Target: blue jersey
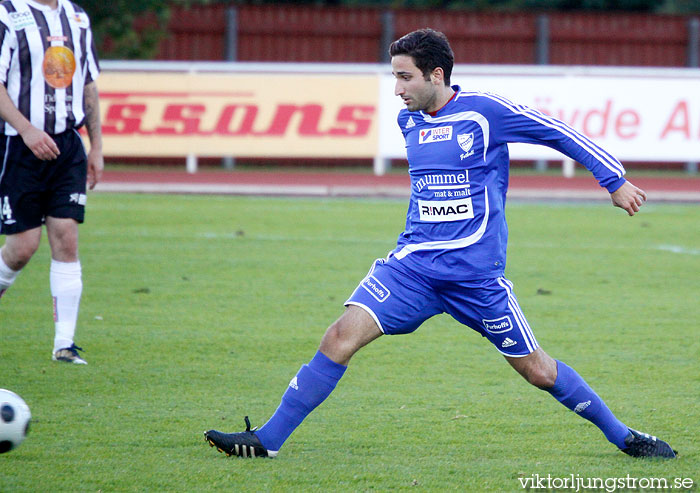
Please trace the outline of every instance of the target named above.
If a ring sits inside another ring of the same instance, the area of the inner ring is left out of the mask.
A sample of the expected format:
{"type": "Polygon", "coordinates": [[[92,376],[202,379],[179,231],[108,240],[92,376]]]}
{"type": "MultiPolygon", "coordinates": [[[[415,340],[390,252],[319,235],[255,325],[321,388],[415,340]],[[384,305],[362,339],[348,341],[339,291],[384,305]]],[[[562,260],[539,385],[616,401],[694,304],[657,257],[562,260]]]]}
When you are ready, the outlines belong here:
{"type": "Polygon", "coordinates": [[[399,236],[397,247],[391,254],[392,264],[399,269],[403,266],[436,279],[455,280],[496,278],[504,275],[508,234],[504,210],[509,177],[509,160],[508,143],[527,143],[544,145],[559,151],[585,166],[610,193],[624,184],[624,169],[618,160],[587,138],[564,123],[525,106],[516,105],[502,97],[487,93],[461,91],[460,86],[452,86],[457,94],[433,116],[421,111],[413,112],[403,109],[398,116],[398,123],[405,139],[411,180],[411,194],[405,229],[399,236]]]}

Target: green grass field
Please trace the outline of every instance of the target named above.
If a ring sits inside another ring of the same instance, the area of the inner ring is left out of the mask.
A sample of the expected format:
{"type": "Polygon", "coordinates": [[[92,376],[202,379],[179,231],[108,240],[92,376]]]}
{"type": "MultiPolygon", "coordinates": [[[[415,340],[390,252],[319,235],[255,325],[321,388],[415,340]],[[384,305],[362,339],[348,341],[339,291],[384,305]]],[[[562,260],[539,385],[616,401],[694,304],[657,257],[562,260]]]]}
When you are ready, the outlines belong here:
{"type": "Polygon", "coordinates": [[[342,304],[376,258],[386,256],[403,226],[406,204],[402,201],[101,194],[90,195],[87,221],[80,231],[84,287],[77,340],[86,350],[87,368],[51,362],[52,331],[47,241],[0,303],[0,385],[22,395],[34,413],[30,435],[19,449],[0,456],[0,491],[380,491],[395,490],[522,491],[519,478],[539,477],[626,478],[691,478],[696,488],[700,477],[700,342],[699,334],[700,210],[696,205],[648,205],[634,219],[606,204],[509,204],[510,246],[507,274],[542,348],[578,370],[628,425],[666,438],[681,454],[677,461],[635,460],[615,450],[597,429],[521,379],[486,340],[444,315],[431,319],[412,335],[381,338],[357,354],[335,392],[294,433],[275,460],[229,459],[206,445],[201,432],[210,427],[239,432],[245,415],[260,426],[275,409],[291,377],[314,353],[324,329],[342,312],[342,304]]]}

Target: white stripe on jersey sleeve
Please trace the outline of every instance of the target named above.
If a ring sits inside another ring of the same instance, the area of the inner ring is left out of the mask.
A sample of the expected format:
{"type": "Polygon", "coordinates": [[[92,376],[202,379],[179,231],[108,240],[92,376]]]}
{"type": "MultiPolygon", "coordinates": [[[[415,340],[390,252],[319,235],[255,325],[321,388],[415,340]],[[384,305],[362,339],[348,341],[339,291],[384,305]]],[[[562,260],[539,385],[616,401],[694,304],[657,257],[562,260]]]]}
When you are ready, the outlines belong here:
{"type": "MultiPolygon", "coordinates": [[[[14,31],[7,27],[5,29],[3,41],[0,47],[0,82],[4,84],[7,82],[7,75],[11,61],[12,53],[16,48],[16,39],[14,35],[14,31]]],[[[9,14],[5,8],[0,7],[0,21],[6,26],[10,26],[9,14]]]]}
{"type": "MultiPolygon", "coordinates": [[[[45,95],[45,81],[42,68],[44,57],[44,45],[38,23],[35,28],[25,28],[21,30],[26,38],[26,41],[29,48],[29,57],[31,61],[31,80],[29,90],[30,115],[28,118],[36,128],[44,130],[45,124],[45,113],[44,109],[45,95]]],[[[17,69],[16,80],[9,83],[16,82],[17,88],[17,99],[14,101],[20,110],[22,94],[28,89],[21,87],[20,59],[18,59],[16,65],[17,69]]],[[[33,17],[32,11],[29,5],[24,2],[12,2],[18,12],[26,12],[33,17]]],[[[22,56],[19,52],[17,56],[22,56]]]]}
{"type": "MultiPolygon", "coordinates": [[[[82,75],[84,80],[88,80],[88,73],[92,81],[95,81],[99,75],[99,65],[92,48],[93,48],[93,34],[91,28],[91,22],[86,12],[84,14],[88,20],[88,25],[86,28],[86,41],[85,45],[87,64],[85,71],[82,75]]],[[[80,29],[75,29],[73,33],[74,43],[76,47],[76,60],[79,64],[83,57],[82,48],[80,45],[80,29]],[[78,49],[80,52],[78,57],[78,49]]],[[[76,11],[71,1],[65,1],[63,4],[69,17],[76,15],[76,11]]]]}
{"type": "Polygon", "coordinates": [[[556,130],[568,137],[576,143],[589,154],[620,178],[625,174],[624,168],[619,161],[602,148],[597,145],[585,136],[574,129],[565,123],[544,114],[538,111],[523,105],[517,105],[505,98],[492,93],[478,92],[471,92],[469,93],[461,93],[460,96],[465,95],[478,95],[492,100],[500,104],[508,109],[512,112],[526,117],[543,125],[556,130]]]}
{"type": "MultiPolygon", "coordinates": [[[[99,67],[93,51],[93,37],[92,32],[90,28],[88,28],[87,33],[86,49],[87,51],[87,71],[89,74],[92,81],[96,81],[99,76],[99,67]]],[[[87,77],[84,78],[87,80],[87,77]]]]}

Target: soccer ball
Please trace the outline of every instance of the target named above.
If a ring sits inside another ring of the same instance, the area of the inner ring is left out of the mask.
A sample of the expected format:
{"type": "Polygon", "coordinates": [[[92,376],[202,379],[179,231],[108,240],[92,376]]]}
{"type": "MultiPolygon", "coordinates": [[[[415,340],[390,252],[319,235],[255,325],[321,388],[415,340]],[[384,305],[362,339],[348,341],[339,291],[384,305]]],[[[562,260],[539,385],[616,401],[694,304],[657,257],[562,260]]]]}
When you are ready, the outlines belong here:
{"type": "Polygon", "coordinates": [[[31,415],[29,408],[22,398],[13,392],[5,389],[0,389],[0,454],[7,452],[19,446],[23,441],[28,431],[31,415]]]}

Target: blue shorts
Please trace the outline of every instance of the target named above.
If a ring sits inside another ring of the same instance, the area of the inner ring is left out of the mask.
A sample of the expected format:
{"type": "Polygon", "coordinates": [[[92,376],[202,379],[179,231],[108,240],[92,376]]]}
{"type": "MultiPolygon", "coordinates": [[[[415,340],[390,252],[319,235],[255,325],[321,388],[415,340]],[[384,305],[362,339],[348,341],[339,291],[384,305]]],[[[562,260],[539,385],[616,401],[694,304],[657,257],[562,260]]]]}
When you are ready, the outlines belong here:
{"type": "Polygon", "coordinates": [[[397,260],[390,258],[376,260],[369,272],[344,305],[356,305],[367,311],[373,318],[382,332],[386,334],[404,334],[413,332],[425,321],[434,315],[445,313],[489,339],[499,352],[510,357],[525,357],[539,347],[537,342],[519,306],[510,281],[503,277],[491,279],[468,281],[458,281],[431,279],[392,265],[397,260]]]}

